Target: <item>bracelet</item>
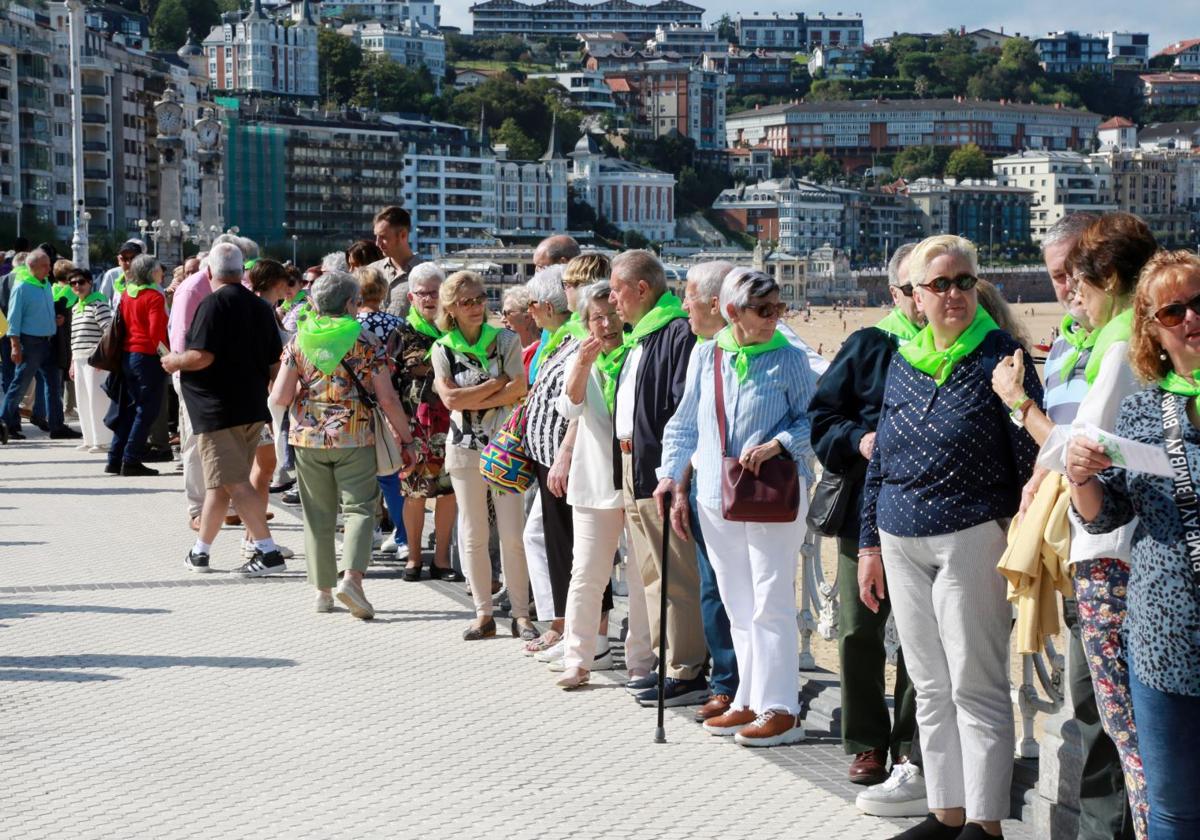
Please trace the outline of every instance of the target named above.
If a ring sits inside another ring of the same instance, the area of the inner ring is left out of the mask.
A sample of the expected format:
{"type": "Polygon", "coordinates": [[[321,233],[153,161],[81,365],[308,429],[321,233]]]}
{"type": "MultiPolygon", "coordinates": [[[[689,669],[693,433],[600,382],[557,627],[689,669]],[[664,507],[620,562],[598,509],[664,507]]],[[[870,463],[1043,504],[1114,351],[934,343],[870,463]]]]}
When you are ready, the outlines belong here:
{"type": "Polygon", "coordinates": [[[1081,487],[1086,485],[1095,479],[1094,475],[1090,476],[1082,482],[1077,482],[1068,475],[1066,475],[1069,484],[1074,487],[1081,487]]]}
{"type": "Polygon", "coordinates": [[[1031,401],[1029,397],[1026,394],[1022,393],[1021,397],[1012,403],[1009,404],[1010,411],[1015,413],[1021,410],[1027,403],[1031,401]]]}

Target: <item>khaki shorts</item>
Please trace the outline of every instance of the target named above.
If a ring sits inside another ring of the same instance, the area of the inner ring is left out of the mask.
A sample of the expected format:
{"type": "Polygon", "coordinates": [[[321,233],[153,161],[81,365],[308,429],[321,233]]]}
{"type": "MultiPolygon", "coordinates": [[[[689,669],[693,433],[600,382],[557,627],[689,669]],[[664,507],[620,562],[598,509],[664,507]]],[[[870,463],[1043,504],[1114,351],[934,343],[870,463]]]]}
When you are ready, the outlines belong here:
{"type": "Polygon", "coordinates": [[[197,446],[200,457],[204,481],[206,489],[214,489],[224,486],[248,482],[261,434],[262,421],[208,432],[197,433],[197,446]]]}

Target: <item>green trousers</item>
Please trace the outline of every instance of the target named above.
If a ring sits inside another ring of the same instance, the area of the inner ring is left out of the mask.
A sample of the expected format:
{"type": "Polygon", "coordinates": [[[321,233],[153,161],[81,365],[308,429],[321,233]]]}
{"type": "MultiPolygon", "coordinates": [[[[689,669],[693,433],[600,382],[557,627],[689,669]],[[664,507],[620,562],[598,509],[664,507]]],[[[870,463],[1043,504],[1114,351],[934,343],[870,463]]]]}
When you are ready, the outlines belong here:
{"type": "Polygon", "coordinates": [[[376,475],[376,456],[374,447],[339,448],[328,449],[295,447],[298,486],[303,508],[305,549],[308,581],[317,588],[326,589],[336,586],[338,572],[350,570],[366,572],[372,556],[375,513],[380,491],[376,475]],[[340,564],[336,556],[335,536],[339,509],[343,517],[344,537],[340,564]]]}
{"type": "Polygon", "coordinates": [[[839,646],[842,711],[841,731],[844,750],[849,755],[876,749],[887,749],[894,760],[901,756],[912,757],[916,725],[916,693],[905,669],[902,650],[898,654],[896,683],[893,698],[896,719],[893,724],[886,702],[885,672],[886,656],[884,644],[885,625],[890,612],[890,600],[883,599],[878,613],[872,613],[859,599],[857,541],[838,538],[839,646]]]}

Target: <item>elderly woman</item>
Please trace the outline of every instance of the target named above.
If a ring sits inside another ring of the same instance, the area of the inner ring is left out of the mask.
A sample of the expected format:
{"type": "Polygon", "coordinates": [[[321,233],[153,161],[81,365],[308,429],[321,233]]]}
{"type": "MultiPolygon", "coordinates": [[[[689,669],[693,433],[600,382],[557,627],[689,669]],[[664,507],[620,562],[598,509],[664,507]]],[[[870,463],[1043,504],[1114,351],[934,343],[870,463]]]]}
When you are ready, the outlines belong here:
{"type": "Polygon", "coordinates": [[[540,349],[540,336],[533,319],[528,311],[531,301],[531,297],[527,285],[519,285],[505,289],[501,303],[501,316],[502,324],[518,336],[522,349],[522,360],[529,382],[537,375],[534,360],[540,349]]]}
{"type": "Polygon", "coordinates": [[[1154,385],[1128,397],[1121,403],[1115,434],[1167,451],[1173,475],[1165,476],[1114,468],[1105,447],[1082,435],[1070,441],[1066,459],[1073,505],[1089,534],[1118,531],[1134,522],[1127,591],[1128,613],[1123,623],[1133,715],[1137,723],[1137,746],[1144,770],[1149,805],[1148,836],[1156,840],[1179,840],[1200,836],[1200,802],[1195,795],[1195,780],[1200,777],[1200,732],[1195,724],[1200,711],[1200,579],[1194,561],[1200,538],[1200,511],[1195,490],[1200,468],[1200,432],[1195,398],[1200,395],[1200,258],[1183,250],[1158,253],[1143,267],[1134,297],[1128,360],[1139,378],[1154,385]]]}
{"type": "MultiPolygon", "coordinates": [[[[461,512],[458,523],[459,547],[475,604],[476,618],[462,635],[468,641],[495,636],[497,627],[492,616],[491,564],[488,552],[487,498],[489,489],[480,472],[480,453],[527,390],[517,334],[487,324],[486,296],[481,276],[467,270],[450,275],[439,290],[441,313],[438,321],[443,333],[431,350],[436,391],[452,414],[445,461],[461,512]]],[[[528,578],[522,536],[523,505],[520,494],[494,494],[497,529],[501,544],[502,569],[512,606],[512,636],[519,636],[525,631],[536,633],[528,616],[528,578]]]]}
{"type": "MultiPolygon", "coordinates": [[[[859,543],[860,598],[873,611],[885,595],[883,569],[910,679],[914,683],[930,816],[899,838],[980,838],[1000,835],[1000,821],[1009,813],[1014,729],[1008,675],[1011,614],[1004,580],[995,568],[1006,546],[1007,522],[1015,513],[1036,452],[1034,441],[1010,420],[1010,408],[991,392],[991,374],[999,360],[1020,348],[1016,341],[998,328],[977,299],[977,250],[965,238],[945,235],[924,239],[911,254],[907,275],[929,324],[892,356],[863,497],[859,543]]],[[[1043,390],[1031,368],[1023,376],[1024,392],[1038,404],[1043,390]]]]}
{"type": "Polygon", "coordinates": [[[103,419],[110,406],[110,399],[103,389],[104,372],[89,365],[88,360],[112,319],[112,311],[104,295],[95,290],[92,274],[85,269],[74,269],[68,277],[68,283],[76,298],[72,306],[71,335],[72,367],[69,374],[75,383],[78,409],[83,442],[80,447],[94,453],[104,452],[107,448],[100,442],[103,438],[103,419]]]}
{"type": "Polygon", "coordinates": [[[277,376],[271,395],[272,402],[292,407],[292,422],[289,436],[296,453],[298,485],[303,506],[305,546],[309,582],[317,588],[316,610],[325,613],[333,609],[332,587],[337,586],[336,597],[357,619],[372,619],[375,613],[363,590],[362,579],[371,559],[375,514],[379,491],[376,475],[375,435],[390,434],[402,445],[411,442],[408,422],[391,383],[383,344],[356,321],[358,284],[350,274],[335,271],[324,274],[313,286],[312,297],[318,311],[301,321],[298,335],[285,347],[282,372],[277,376]],[[363,399],[363,392],[373,395],[391,428],[375,428],[373,412],[363,399]],[[335,556],[335,537],[339,512],[345,525],[340,563],[335,556]]]}
{"type": "Polygon", "coordinates": [[[801,480],[800,497],[805,500],[811,476],[806,461],[812,454],[807,408],[816,386],[805,352],[791,345],[777,327],[784,309],[775,280],[760,271],[732,271],[722,282],[719,304],[727,326],[696,350],[690,364],[683,399],[664,431],[662,459],[655,496],[662,508],[664,495],[673,494],[682,507],[688,502],[677,486],[693,459],[701,530],[730,622],[740,681],[728,712],[706,720],[703,727],[713,735],[734,735],[737,743],[755,748],[803,741],[805,732],[798,718],[798,638],[795,617],[795,583],[797,559],[805,531],[805,510],[798,509],[793,521],[765,523],[726,520],[723,513],[722,482],[724,454],[738,458],[744,468],[757,476],[763,463],[775,457],[794,459],[801,480]],[[727,415],[724,428],[719,424],[718,411],[727,415]],[[719,383],[724,399],[715,392],[719,383]]]}
{"type": "MultiPolygon", "coordinates": [[[[1099,218],[1086,229],[1068,253],[1065,264],[1073,286],[1074,301],[1092,325],[1085,371],[1086,391],[1074,420],[1113,432],[1122,400],[1142,389],[1129,362],[1134,296],[1140,272],[1159,247],[1144,221],[1129,213],[1110,213],[1099,218]]],[[[1071,518],[1070,561],[1083,645],[1097,698],[1101,722],[1119,753],[1136,836],[1146,838],[1148,806],[1145,779],[1129,691],[1128,663],[1123,635],[1135,520],[1104,534],[1089,534],[1077,518],[1071,518]]],[[[1040,409],[1030,405],[1020,419],[1041,447],[1038,466],[1063,474],[1067,472],[1065,457],[1073,426],[1053,424],[1040,409]]],[[[996,368],[992,387],[1005,403],[1015,408],[1028,403],[1021,380],[1025,361],[1019,353],[996,368]]]]}
{"type": "Polygon", "coordinates": [[[400,487],[404,500],[403,524],[408,543],[408,562],[404,571],[405,581],[420,580],[422,565],[421,545],[428,499],[434,499],[435,554],[430,569],[430,578],[461,583],[463,576],[450,566],[450,544],[457,511],[449,474],[444,467],[446,438],[451,417],[434,387],[434,374],[430,359],[432,348],[443,332],[437,325],[439,290],[446,277],[435,263],[422,263],[412,268],[407,279],[409,308],[405,319],[393,333],[387,352],[392,362],[394,383],[411,426],[416,446],[419,452],[416,465],[408,475],[401,477],[400,487]]]}
{"type": "Polygon", "coordinates": [[[162,406],[165,374],[159,360],[159,348],[167,345],[167,311],[161,284],[164,271],[156,258],[143,254],[134,258],[125,277],[125,287],[117,302],[126,329],[119,385],[114,396],[116,415],[108,425],[113,431],[105,472],[125,476],[158,476],[158,471],[144,465],[143,459],[150,430],[162,406]]]}

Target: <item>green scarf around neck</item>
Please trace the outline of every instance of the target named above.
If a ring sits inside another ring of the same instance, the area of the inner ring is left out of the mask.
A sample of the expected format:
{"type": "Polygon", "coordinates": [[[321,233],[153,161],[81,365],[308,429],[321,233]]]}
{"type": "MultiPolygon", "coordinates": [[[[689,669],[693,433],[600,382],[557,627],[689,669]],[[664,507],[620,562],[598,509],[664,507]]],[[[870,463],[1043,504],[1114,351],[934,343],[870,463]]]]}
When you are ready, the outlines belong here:
{"type": "Polygon", "coordinates": [[[1089,386],[1093,384],[1099,372],[1101,361],[1106,351],[1113,343],[1130,340],[1132,332],[1133,309],[1131,308],[1116,315],[1102,328],[1092,331],[1094,338],[1093,342],[1094,346],[1085,368],[1085,377],[1089,386]]]}
{"type": "Polygon", "coordinates": [[[36,278],[28,266],[22,265],[14,268],[12,273],[16,276],[14,285],[29,284],[39,288],[46,288],[48,282],[36,278]]]}
{"type": "Polygon", "coordinates": [[[140,292],[153,288],[156,288],[151,284],[140,285],[138,284],[129,283],[125,285],[123,294],[131,298],[136,299],[140,292]]]}
{"type": "Polygon", "coordinates": [[[576,311],[571,316],[566,323],[568,334],[581,341],[588,336],[588,330],[586,325],[582,320],[580,313],[576,311]]]}
{"type": "Polygon", "coordinates": [[[417,332],[435,340],[439,339],[443,335],[442,331],[429,321],[419,312],[415,306],[410,306],[406,319],[407,323],[417,332]]]}
{"type": "Polygon", "coordinates": [[[313,365],[325,375],[330,375],[338,366],[353,347],[361,332],[361,324],[353,317],[346,315],[333,317],[329,316],[314,315],[299,322],[296,339],[299,348],[313,365]]]}
{"type": "Polygon", "coordinates": [[[601,353],[597,356],[594,365],[599,374],[606,405],[611,416],[615,407],[615,399],[620,370],[623,364],[626,349],[623,344],[606,353],[601,353]]]}
{"type": "Polygon", "coordinates": [[[1060,335],[1070,344],[1071,348],[1064,356],[1059,374],[1062,381],[1068,380],[1078,361],[1083,351],[1090,351],[1096,343],[1099,331],[1093,330],[1086,330],[1079,325],[1072,315],[1068,314],[1063,317],[1060,327],[1060,335]]]}
{"type": "Polygon", "coordinates": [[[1194,383],[1187,380],[1174,371],[1168,372],[1166,376],[1159,380],[1158,384],[1160,388],[1168,392],[1190,398],[1200,397],[1200,370],[1191,372],[1194,383]]]}
{"type": "Polygon", "coordinates": [[[302,289],[290,300],[285,300],[281,301],[280,306],[281,311],[285,314],[289,313],[293,308],[302,304],[307,299],[307,291],[302,289]]]}
{"type": "Polygon", "coordinates": [[[79,299],[74,305],[73,309],[75,313],[82,313],[90,303],[100,301],[106,300],[105,296],[101,293],[97,291],[93,291],[83,299],[79,299]]]}
{"type": "Polygon", "coordinates": [[[119,294],[125,294],[126,286],[125,276],[122,271],[114,280],[113,287],[115,292],[119,294]]]}
{"type": "Polygon", "coordinates": [[[901,344],[909,343],[922,329],[909,319],[899,307],[894,307],[891,312],[875,325],[880,330],[898,338],[901,344]]]}
{"type": "Polygon", "coordinates": [[[718,332],[715,337],[716,345],[723,351],[732,355],[732,365],[739,383],[744,382],[748,375],[750,360],[756,356],[789,346],[787,339],[777,328],[770,339],[763,343],[751,345],[740,345],[733,333],[731,327],[727,326],[718,332]]]}
{"type": "Polygon", "coordinates": [[[631,332],[626,333],[622,344],[609,353],[605,366],[613,369],[613,375],[607,375],[598,358],[597,363],[602,373],[606,402],[611,413],[615,405],[615,398],[619,374],[626,354],[642,340],[678,318],[687,318],[687,312],[683,308],[680,299],[672,293],[665,292],[654,305],[633,328],[631,332]]]}
{"type": "Polygon", "coordinates": [[[79,298],[67,283],[55,283],[52,288],[53,300],[56,302],[65,298],[67,307],[74,307],[79,298]]]}
{"type": "Polygon", "coordinates": [[[578,341],[578,336],[572,331],[571,326],[572,322],[569,318],[553,332],[546,341],[539,355],[542,360],[548,359],[564,340],[569,337],[575,337],[578,341]]]}
{"type": "Polygon", "coordinates": [[[477,359],[481,367],[486,370],[488,366],[488,350],[502,331],[500,329],[484,322],[481,329],[479,337],[473,345],[468,342],[457,327],[438,338],[437,343],[441,344],[462,355],[469,355],[477,359]]]}
{"type": "Polygon", "coordinates": [[[917,370],[933,378],[939,387],[945,383],[958,363],[977,348],[989,332],[999,328],[981,304],[977,306],[976,314],[972,322],[949,347],[943,350],[936,349],[932,327],[926,326],[915,337],[897,351],[917,370]]]}

